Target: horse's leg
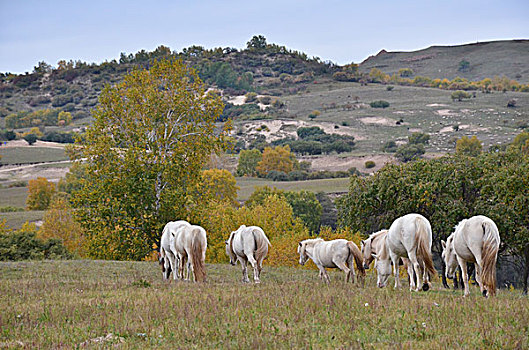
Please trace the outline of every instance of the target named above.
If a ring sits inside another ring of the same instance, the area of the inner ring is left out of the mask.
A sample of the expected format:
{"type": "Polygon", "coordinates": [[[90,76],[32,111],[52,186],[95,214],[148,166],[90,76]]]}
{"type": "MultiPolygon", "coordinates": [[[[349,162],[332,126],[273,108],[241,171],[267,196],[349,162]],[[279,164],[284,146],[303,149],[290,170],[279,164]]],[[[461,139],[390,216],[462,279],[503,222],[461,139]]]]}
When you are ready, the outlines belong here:
{"type": "Polygon", "coordinates": [[[487,296],[488,292],[487,288],[483,285],[482,275],[483,267],[482,255],[480,250],[476,251],[472,251],[475,257],[476,263],[474,264],[475,274],[475,278],[480,288],[480,292],[481,292],[483,296],[487,296]]]}
{"type": "Polygon", "coordinates": [[[461,270],[462,278],[463,276],[464,291],[464,295],[465,297],[469,295],[470,294],[469,290],[468,277],[467,270],[467,266],[466,261],[465,261],[459,257],[457,257],[458,262],[461,270]]]}
{"type": "Polygon", "coordinates": [[[394,254],[395,253],[390,252],[390,257],[393,264],[393,271],[395,279],[395,284],[394,288],[396,289],[400,289],[401,288],[400,277],[398,262],[399,262],[399,257],[394,254]]]}
{"type": "Polygon", "coordinates": [[[249,282],[249,279],[247,269],[247,265],[248,261],[246,258],[240,257],[239,256],[239,260],[240,262],[242,267],[242,271],[243,277],[242,282],[247,283],[249,282]]]}
{"type": "Polygon", "coordinates": [[[415,273],[416,280],[414,277],[409,280],[413,282],[413,288],[410,282],[410,290],[414,290],[418,292],[420,290],[419,287],[419,282],[423,280],[420,266],[416,256],[416,253],[412,251],[413,252],[408,252],[410,262],[413,264],[413,268],[415,273]]]}
{"type": "Polygon", "coordinates": [[[253,268],[254,278],[254,282],[256,283],[260,283],[258,267],[258,264],[253,255],[254,254],[249,254],[247,257],[249,261],[253,268]]]}
{"type": "Polygon", "coordinates": [[[411,284],[415,277],[414,276],[414,271],[413,266],[409,259],[405,258],[401,258],[403,262],[404,266],[405,264],[406,266],[408,277],[408,281],[411,288],[411,284]]]}
{"type": "Polygon", "coordinates": [[[327,273],[325,269],[322,265],[317,265],[320,271],[320,278],[322,278],[322,280],[328,284],[330,283],[330,278],[327,273]]]}

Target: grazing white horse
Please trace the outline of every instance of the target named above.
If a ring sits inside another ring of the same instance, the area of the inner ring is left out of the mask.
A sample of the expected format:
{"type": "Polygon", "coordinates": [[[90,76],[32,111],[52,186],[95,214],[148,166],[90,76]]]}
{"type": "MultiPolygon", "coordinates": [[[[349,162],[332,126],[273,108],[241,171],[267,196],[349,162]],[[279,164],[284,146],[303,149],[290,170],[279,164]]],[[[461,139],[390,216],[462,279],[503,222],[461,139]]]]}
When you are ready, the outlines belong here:
{"type": "Polygon", "coordinates": [[[345,272],[345,282],[347,283],[351,277],[351,283],[354,283],[355,271],[354,273],[353,259],[355,263],[363,282],[365,271],[362,262],[362,256],[360,250],[355,243],[344,239],[338,239],[330,241],[325,241],[320,238],[308,239],[300,242],[298,248],[298,252],[300,256],[299,264],[304,265],[309,257],[319,269],[319,278],[330,284],[330,279],[325,268],[338,268],[345,272]]]}
{"type": "Polygon", "coordinates": [[[190,225],[188,226],[181,226],[174,234],[174,248],[178,255],[179,261],[178,271],[179,271],[180,278],[184,279],[184,270],[183,272],[187,260],[187,273],[184,280],[189,280],[189,271],[190,269],[196,282],[205,282],[206,278],[205,259],[207,244],[206,231],[202,227],[195,225],[190,225]]]}
{"type": "MultiPolygon", "coordinates": [[[[389,230],[386,229],[373,233],[365,240],[361,240],[361,250],[363,258],[364,265],[364,269],[369,269],[369,266],[374,259],[373,253],[375,255],[379,247],[384,241],[389,230]]],[[[401,257],[402,262],[404,267],[407,271],[409,276],[413,276],[414,273],[412,264],[410,263],[409,259],[401,257]]]]}
{"type": "Polygon", "coordinates": [[[464,283],[464,296],[470,295],[469,289],[467,269],[467,262],[471,262],[476,263],[476,279],[484,296],[490,295],[494,296],[496,291],[496,263],[500,242],[500,238],[498,229],[494,221],[487,217],[481,215],[462,220],[456,227],[455,230],[448,238],[446,242],[442,240],[442,245],[443,249],[442,256],[446,266],[446,277],[453,279],[458,263],[461,269],[464,283]]]}
{"type": "Polygon", "coordinates": [[[433,263],[431,251],[432,237],[432,233],[430,223],[426,218],[419,214],[408,214],[395,220],[390,227],[383,243],[380,245],[375,257],[375,265],[378,274],[377,279],[377,285],[381,288],[385,287],[391,274],[391,261],[393,264],[393,270],[395,277],[395,288],[400,288],[398,259],[403,257],[409,259],[416,275],[410,274],[410,290],[419,291],[419,281],[423,281],[422,289],[426,291],[430,288],[429,279],[429,275],[434,276],[436,273],[433,263]]]}
{"type": "Polygon", "coordinates": [[[164,279],[168,280],[172,271],[174,280],[177,280],[178,276],[178,258],[177,253],[174,248],[173,239],[174,241],[174,235],[179,228],[183,226],[191,226],[187,221],[182,220],[180,221],[172,221],[167,223],[162,231],[162,235],[160,241],[159,259],[159,263],[162,268],[162,274],[164,279]]]}
{"type": "Polygon", "coordinates": [[[247,264],[249,261],[253,268],[254,280],[255,283],[260,283],[260,273],[262,269],[262,263],[268,252],[268,245],[271,245],[263,230],[257,226],[253,226],[247,227],[244,224],[235,231],[231,232],[230,236],[226,242],[226,252],[230,259],[230,264],[235,266],[238,260],[242,265],[243,282],[248,283],[249,279],[247,269],[247,264]]]}

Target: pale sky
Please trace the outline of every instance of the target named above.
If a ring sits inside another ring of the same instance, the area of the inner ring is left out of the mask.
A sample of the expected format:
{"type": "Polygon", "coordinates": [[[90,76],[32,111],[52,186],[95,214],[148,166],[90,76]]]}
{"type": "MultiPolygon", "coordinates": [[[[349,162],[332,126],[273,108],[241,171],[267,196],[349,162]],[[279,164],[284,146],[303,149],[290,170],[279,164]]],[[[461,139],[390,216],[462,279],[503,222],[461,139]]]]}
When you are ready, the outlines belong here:
{"type": "Polygon", "coordinates": [[[480,41],[518,39],[529,39],[529,0],[478,1],[472,0],[445,0],[353,1],[333,0],[261,1],[237,0],[215,1],[198,0],[192,1],[76,0],[0,0],[0,72],[24,73],[31,72],[40,60],[55,66],[60,59],[100,63],[106,60],[119,59],[120,52],[135,53],[142,49],[151,51],[161,44],[179,51],[194,44],[208,48],[221,47],[245,48],[248,40],[254,35],[264,35],[269,43],[274,43],[340,64],[358,63],[384,49],[388,51],[411,51],[435,45],[456,45],[480,41]]]}

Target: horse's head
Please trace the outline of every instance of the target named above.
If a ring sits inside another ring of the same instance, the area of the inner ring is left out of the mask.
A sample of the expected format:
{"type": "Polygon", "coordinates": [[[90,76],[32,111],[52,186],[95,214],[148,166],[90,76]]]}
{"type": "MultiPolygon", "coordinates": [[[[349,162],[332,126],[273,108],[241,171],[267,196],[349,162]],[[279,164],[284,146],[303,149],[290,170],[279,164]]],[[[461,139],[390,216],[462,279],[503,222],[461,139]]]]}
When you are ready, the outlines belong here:
{"type": "Polygon", "coordinates": [[[390,259],[380,259],[377,255],[373,254],[372,255],[372,256],[375,260],[375,268],[377,272],[377,284],[379,288],[383,288],[387,285],[389,278],[391,274],[391,264],[390,259]]]}
{"type": "Polygon", "coordinates": [[[443,249],[443,251],[441,255],[446,268],[445,271],[445,276],[448,278],[453,279],[457,268],[458,264],[453,244],[453,234],[447,238],[447,241],[441,241],[443,249]]]}
{"type": "Polygon", "coordinates": [[[236,231],[235,231],[231,233],[229,238],[225,241],[226,249],[226,253],[230,259],[230,264],[234,266],[236,265],[237,259],[235,252],[233,250],[232,244],[233,237],[236,231]]]}
{"type": "Polygon", "coordinates": [[[300,242],[297,250],[300,255],[299,265],[304,265],[308,259],[308,257],[306,253],[306,242],[300,242]]]}
{"type": "Polygon", "coordinates": [[[364,269],[368,270],[370,264],[373,260],[371,249],[371,238],[367,238],[369,239],[363,240],[361,242],[361,253],[362,253],[364,269]]]}

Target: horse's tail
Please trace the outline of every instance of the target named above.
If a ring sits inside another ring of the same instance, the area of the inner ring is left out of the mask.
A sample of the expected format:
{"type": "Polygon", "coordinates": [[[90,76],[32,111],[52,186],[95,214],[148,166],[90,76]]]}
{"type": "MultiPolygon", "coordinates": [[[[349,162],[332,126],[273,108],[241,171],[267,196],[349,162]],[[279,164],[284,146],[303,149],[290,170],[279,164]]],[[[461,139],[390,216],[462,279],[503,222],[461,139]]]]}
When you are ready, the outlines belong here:
{"type": "MultiPolygon", "coordinates": [[[[363,264],[363,257],[361,252],[357,245],[354,242],[350,241],[346,242],[350,252],[350,253],[353,257],[357,268],[359,272],[359,275],[362,279],[362,283],[366,273],[363,264]]],[[[352,269],[354,268],[352,265],[348,267],[352,269]]]]}
{"type": "Polygon", "coordinates": [[[416,231],[415,239],[417,250],[417,254],[418,259],[423,261],[425,270],[429,275],[431,281],[436,274],[436,271],[434,266],[433,261],[430,245],[427,241],[428,231],[426,223],[421,217],[417,217],[415,221],[416,231]]]}
{"type": "Polygon", "coordinates": [[[256,246],[256,250],[254,254],[254,257],[258,264],[265,258],[268,252],[268,245],[271,245],[268,239],[264,233],[260,230],[254,228],[252,231],[254,238],[256,246]]]}
{"type": "Polygon", "coordinates": [[[487,220],[482,223],[482,227],[484,232],[482,252],[482,260],[481,279],[484,286],[490,295],[494,296],[496,291],[496,268],[497,254],[499,249],[500,239],[498,230],[496,226],[493,222],[487,220]]]}
{"type": "Polygon", "coordinates": [[[193,228],[191,232],[192,233],[191,252],[193,268],[194,275],[197,282],[206,282],[206,275],[205,262],[203,258],[206,248],[205,243],[201,234],[201,228],[193,228]]]}

